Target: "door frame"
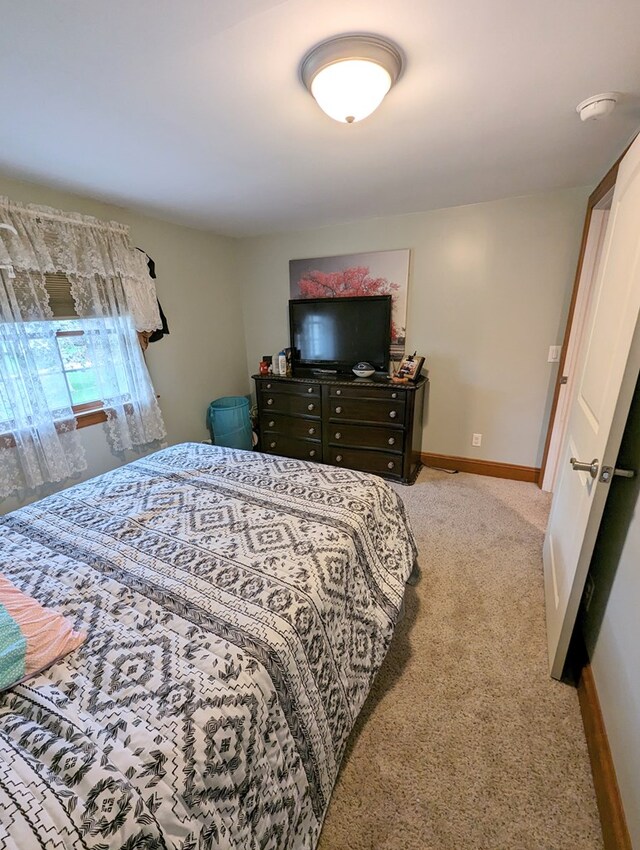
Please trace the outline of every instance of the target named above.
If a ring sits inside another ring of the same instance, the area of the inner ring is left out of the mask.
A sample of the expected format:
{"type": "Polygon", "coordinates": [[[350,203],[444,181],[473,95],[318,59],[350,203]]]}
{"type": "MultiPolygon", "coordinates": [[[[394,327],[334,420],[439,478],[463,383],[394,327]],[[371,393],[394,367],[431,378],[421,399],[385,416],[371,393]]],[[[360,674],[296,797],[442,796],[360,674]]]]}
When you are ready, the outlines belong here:
{"type": "Polygon", "coordinates": [[[538,474],[537,485],[542,488],[546,470],[553,430],[556,423],[556,418],[564,371],[579,290],[584,282],[583,275],[583,269],[589,236],[593,211],[615,185],[620,163],[630,147],[630,143],[590,195],[587,204],[587,210],[583,227],[580,249],[564,335],[547,431],[540,470],[538,474]]]}

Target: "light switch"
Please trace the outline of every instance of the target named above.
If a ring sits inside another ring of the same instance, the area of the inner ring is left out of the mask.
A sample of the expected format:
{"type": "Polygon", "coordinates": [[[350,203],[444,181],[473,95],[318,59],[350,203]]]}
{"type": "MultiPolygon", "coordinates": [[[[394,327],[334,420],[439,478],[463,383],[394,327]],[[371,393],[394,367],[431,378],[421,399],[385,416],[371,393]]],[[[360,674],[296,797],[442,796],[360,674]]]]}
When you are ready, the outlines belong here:
{"type": "Polygon", "coordinates": [[[548,358],[548,362],[559,362],[562,348],[562,346],[556,345],[551,345],[549,348],[548,358]]]}

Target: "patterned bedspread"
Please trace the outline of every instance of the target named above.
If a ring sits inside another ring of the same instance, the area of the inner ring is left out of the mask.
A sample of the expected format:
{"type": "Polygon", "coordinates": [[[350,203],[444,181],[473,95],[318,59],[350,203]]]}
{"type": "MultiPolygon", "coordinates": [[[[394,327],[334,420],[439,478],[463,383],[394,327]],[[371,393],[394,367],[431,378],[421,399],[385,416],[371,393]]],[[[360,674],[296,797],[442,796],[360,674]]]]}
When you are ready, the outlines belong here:
{"type": "Polygon", "coordinates": [[[322,465],[196,444],[182,444],[157,453],[0,518],[0,571],[41,602],[65,613],[89,633],[84,646],[37,677],[0,696],[0,848],[134,848],[304,850],[315,846],[350,730],[388,647],[416,552],[399,496],[378,477],[322,465]]]}

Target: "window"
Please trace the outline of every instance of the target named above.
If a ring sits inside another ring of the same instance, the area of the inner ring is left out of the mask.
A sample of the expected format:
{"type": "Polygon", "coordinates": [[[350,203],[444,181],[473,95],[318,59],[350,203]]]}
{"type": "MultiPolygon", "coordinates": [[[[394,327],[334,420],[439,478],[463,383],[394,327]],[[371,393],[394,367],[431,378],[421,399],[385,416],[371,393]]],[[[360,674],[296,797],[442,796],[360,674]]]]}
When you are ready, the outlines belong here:
{"type": "Polygon", "coordinates": [[[96,372],[93,364],[82,321],[76,317],[76,312],[70,289],[70,282],[64,274],[46,274],[46,288],[49,295],[49,300],[56,324],[56,341],[62,364],[73,411],[76,415],[79,427],[101,421],[105,418],[103,401],[100,397],[96,372]]]}
{"type": "MultiPolygon", "coordinates": [[[[96,373],[91,358],[81,319],[57,321],[53,335],[50,322],[28,322],[23,324],[25,346],[30,350],[35,372],[39,380],[37,389],[29,381],[22,366],[24,359],[21,348],[8,341],[8,336],[0,332],[0,362],[4,376],[7,380],[0,382],[0,434],[11,430],[15,414],[10,396],[10,385],[21,388],[21,392],[33,396],[34,392],[42,391],[48,407],[53,413],[71,408],[77,419],[79,427],[104,420],[105,416],[96,373]]],[[[10,332],[7,326],[0,328],[10,332]]]]}
{"type": "MultiPolygon", "coordinates": [[[[52,321],[24,322],[25,343],[32,352],[41,386],[50,410],[68,410],[70,403],[79,428],[104,421],[106,417],[96,369],[92,359],[89,335],[92,331],[92,321],[77,318],[67,276],[60,274],[46,274],[46,285],[49,301],[54,317],[52,321]],[[52,336],[52,323],[56,332],[52,336]]],[[[19,349],[13,344],[9,344],[0,333],[0,360],[3,371],[12,383],[23,385],[23,391],[28,392],[28,386],[24,382],[24,369],[21,369],[19,349]]],[[[13,417],[7,389],[0,381],[0,433],[11,430],[13,417]]],[[[113,332],[117,320],[111,320],[113,332]]]]}
{"type": "Polygon", "coordinates": [[[103,403],[98,386],[97,376],[81,321],[77,320],[60,320],[56,334],[56,340],[74,413],[80,415],[103,408],[103,403]]]}

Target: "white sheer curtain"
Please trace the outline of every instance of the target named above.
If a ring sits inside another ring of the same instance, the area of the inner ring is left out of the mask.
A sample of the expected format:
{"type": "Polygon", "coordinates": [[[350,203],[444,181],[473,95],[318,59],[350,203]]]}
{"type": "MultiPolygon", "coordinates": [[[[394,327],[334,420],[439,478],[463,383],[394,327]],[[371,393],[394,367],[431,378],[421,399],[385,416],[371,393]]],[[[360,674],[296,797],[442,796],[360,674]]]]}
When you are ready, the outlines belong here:
{"type": "Polygon", "coordinates": [[[0,271],[0,499],[19,491],[34,489],[44,483],[61,481],[86,468],[84,453],[76,432],[76,423],[56,339],[56,331],[45,299],[42,276],[18,273],[14,278],[6,268],[0,271]]]}
{"type": "Polygon", "coordinates": [[[161,327],[154,282],[149,276],[145,256],[130,245],[128,228],[120,224],[31,205],[19,205],[0,197],[0,222],[15,228],[15,233],[0,228],[0,497],[47,482],[57,482],[87,467],[76,431],[76,421],[57,336],[59,327],[53,318],[46,285],[46,274],[63,274],[68,278],[83,346],[98,398],[104,406],[108,442],[114,452],[155,447],[165,436],[165,427],[136,333],[161,327]]]}

